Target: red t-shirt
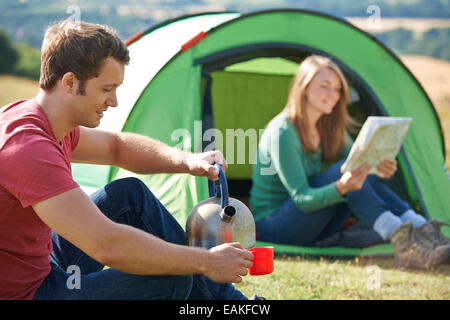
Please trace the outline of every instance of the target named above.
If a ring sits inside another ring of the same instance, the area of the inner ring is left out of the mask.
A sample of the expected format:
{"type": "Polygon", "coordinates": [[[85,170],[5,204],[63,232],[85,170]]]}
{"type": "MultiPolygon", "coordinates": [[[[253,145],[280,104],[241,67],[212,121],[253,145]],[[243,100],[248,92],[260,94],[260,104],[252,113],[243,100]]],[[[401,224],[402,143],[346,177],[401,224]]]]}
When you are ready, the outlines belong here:
{"type": "Polygon", "coordinates": [[[50,272],[50,264],[49,255],[52,251],[51,230],[38,216],[34,211],[31,205],[79,186],[72,178],[70,160],[72,151],[77,145],[80,135],[78,126],[58,143],[54,135],[46,114],[34,100],[23,100],[11,104],[0,109],[0,299],[32,299],[45,278],[50,272]]]}

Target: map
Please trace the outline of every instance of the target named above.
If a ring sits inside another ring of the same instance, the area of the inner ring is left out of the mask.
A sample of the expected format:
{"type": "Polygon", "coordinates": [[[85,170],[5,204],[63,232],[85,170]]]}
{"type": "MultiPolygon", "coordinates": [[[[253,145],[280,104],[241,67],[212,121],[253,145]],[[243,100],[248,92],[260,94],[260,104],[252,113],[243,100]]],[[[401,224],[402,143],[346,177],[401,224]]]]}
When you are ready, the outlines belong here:
{"type": "Polygon", "coordinates": [[[397,156],[413,118],[401,117],[379,117],[369,116],[360,131],[356,139],[342,168],[343,172],[351,171],[357,168],[366,162],[373,165],[368,174],[377,174],[377,166],[380,161],[384,159],[392,159],[397,156]]]}

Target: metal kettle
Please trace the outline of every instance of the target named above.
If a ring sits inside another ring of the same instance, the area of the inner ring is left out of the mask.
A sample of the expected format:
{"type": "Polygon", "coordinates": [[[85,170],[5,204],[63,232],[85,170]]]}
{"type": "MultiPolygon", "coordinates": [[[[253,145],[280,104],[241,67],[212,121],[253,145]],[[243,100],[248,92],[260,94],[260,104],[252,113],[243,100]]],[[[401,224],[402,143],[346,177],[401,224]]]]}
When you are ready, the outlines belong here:
{"type": "Polygon", "coordinates": [[[228,187],[225,175],[220,165],[216,163],[215,165],[219,170],[219,179],[213,182],[209,180],[208,183],[210,198],[199,202],[191,211],[187,220],[186,227],[186,231],[188,243],[191,246],[203,247],[208,249],[224,243],[234,242],[238,242],[246,249],[254,247],[256,243],[255,221],[252,214],[246,205],[237,199],[228,196],[228,187]]]}

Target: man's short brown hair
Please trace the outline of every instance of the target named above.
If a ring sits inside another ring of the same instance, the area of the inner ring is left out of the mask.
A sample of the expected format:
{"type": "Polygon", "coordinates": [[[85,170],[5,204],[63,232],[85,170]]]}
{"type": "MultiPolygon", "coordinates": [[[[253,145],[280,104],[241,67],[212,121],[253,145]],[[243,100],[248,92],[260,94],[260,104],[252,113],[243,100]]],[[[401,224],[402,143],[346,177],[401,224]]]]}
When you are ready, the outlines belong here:
{"type": "Polygon", "coordinates": [[[42,89],[50,90],[63,75],[68,72],[73,72],[80,81],[79,93],[84,95],[84,90],[85,82],[89,79],[98,76],[100,70],[104,62],[109,56],[127,65],[129,61],[129,55],[128,50],[124,43],[118,37],[113,29],[101,25],[75,21],[66,20],[51,26],[46,31],[42,45],[41,56],[41,71],[39,84],[42,89]]]}

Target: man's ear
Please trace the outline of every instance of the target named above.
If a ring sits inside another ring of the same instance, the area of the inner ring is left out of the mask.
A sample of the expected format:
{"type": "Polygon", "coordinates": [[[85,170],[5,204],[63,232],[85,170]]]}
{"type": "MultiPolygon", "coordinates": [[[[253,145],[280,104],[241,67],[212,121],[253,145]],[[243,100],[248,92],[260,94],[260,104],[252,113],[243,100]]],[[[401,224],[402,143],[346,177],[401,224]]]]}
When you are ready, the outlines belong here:
{"type": "Polygon", "coordinates": [[[78,86],[78,80],[73,72],[68,72],[64,74],[61,80],[61,83],[62,87],[66,93],[71,94],[75,94],[78,86]]]}

